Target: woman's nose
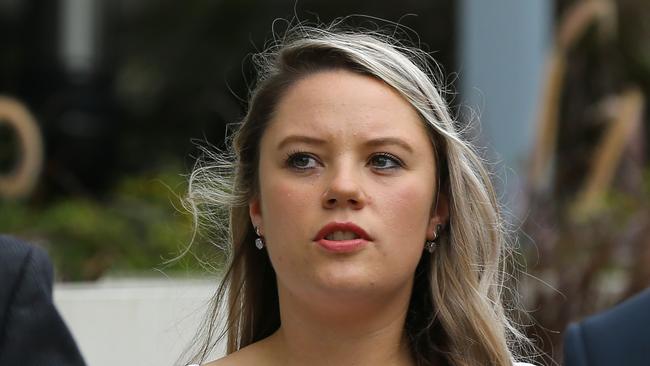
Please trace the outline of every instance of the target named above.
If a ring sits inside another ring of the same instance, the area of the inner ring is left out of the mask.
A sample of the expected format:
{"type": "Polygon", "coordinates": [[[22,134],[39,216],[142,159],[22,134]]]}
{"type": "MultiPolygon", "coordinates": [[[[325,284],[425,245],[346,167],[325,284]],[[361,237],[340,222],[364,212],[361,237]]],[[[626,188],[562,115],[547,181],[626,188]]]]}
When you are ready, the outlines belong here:
{"type": "Polygon", "coordinates": [[[323,207],[329,209],[347,207],[354,209],[359,209],[365,206],[367,199],[362,186],[359,171],[352,167],[347,168],[339,168],[333,172],[322,200],[323,207]]]}

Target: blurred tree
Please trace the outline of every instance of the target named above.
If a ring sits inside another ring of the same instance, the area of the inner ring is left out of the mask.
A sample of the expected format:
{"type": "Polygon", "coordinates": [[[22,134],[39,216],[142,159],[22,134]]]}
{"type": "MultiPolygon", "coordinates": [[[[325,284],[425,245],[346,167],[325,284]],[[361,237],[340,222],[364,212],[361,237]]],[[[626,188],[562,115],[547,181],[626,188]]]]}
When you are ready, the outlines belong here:
{"type": "MultiPolygon", "coordinates": [[[[215,145],[222,145],[226,134],[226,125],[238,122],[245,110],[245,102],[255,77],[249,55],[262,49],[272,37],[272,25],[280,33],[288,21],[304,20],[329,22],[338,17],[353,14],[363,14],[398,22],[405,14],[419,14],[403,18],[403,23],[413,28],[420,34],[422,42],[435,51],[442,64],[448,68],[452,66],[454,51],[454,9],[452,1],[424,2],[411,0],[399,3],[364,1],[305,1],[296,3],[292,1],[213,1],[201,0],[189,4],[170,1],[140,3],[122,2],[111,32],[116,49],[117,64],[115,90],[116,96],[127,112],[127,122],[121,138],[123,156],[133,157],[136,151],[140,158],[120,159],[126,169],[140,169],[159,159],[161,153],[184,157],[191,150],[190,138],[206,138],[215,145]]],[[[350,23],[374,27],[372,18],[353,18],[350,23]]]]}
{"type": "Polygon", "coordinates": [[[650,214],[649,210],[650,188],[645,147],[648,113],[644,113],[648,93],[650,70],[646,49],[641,44],[650,44],[650,32],[646,31],[650,4],[644,1],[580,0],[576,1],[558,1],[558,24],[554,48],[549,59],[549,70],[544,98],[540,106],[538,137],[531,164],[529,215],[523,231],[535,241],[528,254],[529,272],[542,281],[527,281],[524,286],[529,304],[538,323],[530,332],[542,340],[544,349],[559,361],[562,353],[562,332],[568,323],[608,307],[650,285],[650,274],[642,268],[650,268],[650,214]]]}
{"type": "MultiPolygon", "coordinates": [[[[219,0],[175,1],[40,0],[0,1],[0,45],[0,94],[9,94],[23,101],[34,114],[44,134],[46,152],[44,174],[36,193],[24,201],[0,201],[0,231],[13,233],[43,243],[56,259],[62,279],[96,279],[111,269],[149,269],[183,249],[190,236],[187,218],[175,214],[166,195],[160,194],[154,202],[147,201],[146,192],[128,190],[128,200],[124,188],[132,179],[152,189],[147,181],[159,176],[167,185],[176,186],[169,172],[174,166],[177,174],[189,171],[196,149],[191,139],[206,140],[211,144],[223,148],[228,124],[237,123],[244,113],[249,89],[255,78],[249,55],[263,49],[272,36],[272,31],[281,32],[287,21],[329,21],[352,14],[368,15],[349,19],[350,25],[394,27],[373,17],[401,23],[414,29],[421,38],[412,40],[432,51],[445,69],[453,71],[455,30],[455,4],[452,0],[430,1],[407,0],[399,2],[324,0],[287,1],[219,0]]],[[[0,169],[9,169],[12,165],[11,156],[0,158],[0,169]]],[[[0,139],[13,146],[11,133],[1,131],[0,139]]],[[[10,155],[16,149],[1,149],[10,155]]]]}

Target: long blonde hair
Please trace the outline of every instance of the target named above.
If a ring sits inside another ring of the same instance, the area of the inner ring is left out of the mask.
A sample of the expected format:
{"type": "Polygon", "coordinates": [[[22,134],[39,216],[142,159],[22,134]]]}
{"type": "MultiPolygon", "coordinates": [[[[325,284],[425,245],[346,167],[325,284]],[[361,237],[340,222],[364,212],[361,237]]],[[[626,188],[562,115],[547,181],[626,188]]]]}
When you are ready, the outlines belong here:
{"type": "Polygon", "coordinates": [[[435,63],[428,54],[417,48],[408,47],[381,32],[348,30],[335,26],[308,27],[300,24],[265,51],[253,57],[259,72],[258,81],[251,94],[248,111],[233,137],[231,150],[224,152],[209,152],[196,166],[190,177],[187,205],[194,214],[198,225],[218,234],[215,241],[228,252],[227,268],[213,301],[210,313],[201,331],[202,338],[192,362],[202,362],[221,338],[228,337],[227,352],[231,353],[270,335],[280,326],[277,289],[275,274],[266,252],[254,249],[255,232],[249,218],[248,204],[259,192],[258,168],[260,140],[279,100],[295,81],[318,71],[341,68],[377,78],[396,90],[418,111],[431,139],[439,166],[439,186],[449,203],[449,223],[443,235],[444,243],[432,254],[425,253],[417,266],[414,286],[405,327],[413,356],[419,366],[438,362],[451,365],[512,365],[516,346],[523,337],[511,323],[503,307],[504,259],[509,251],[497,200],[488,172],[479,156],[463,136],[436,84],[435,63]],[[220,333],[216,325],[222,312],[227,320],[220,333]]]}

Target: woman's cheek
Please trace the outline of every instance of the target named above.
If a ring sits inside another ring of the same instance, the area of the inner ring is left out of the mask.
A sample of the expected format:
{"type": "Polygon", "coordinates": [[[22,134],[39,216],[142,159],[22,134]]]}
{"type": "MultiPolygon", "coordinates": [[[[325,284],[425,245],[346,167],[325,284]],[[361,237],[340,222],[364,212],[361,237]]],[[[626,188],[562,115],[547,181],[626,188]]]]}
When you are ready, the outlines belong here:
{"type": "Polygon", "coordinates": [[[306,188],[294,181],[279,180],[275,181],[269,181],[263,196],[264,206],[264,222],[267,227],[266,230],[269,235],[271,240],[282,238],[282,242],[275,245],[287,245],[295,241],[300,241],[304,240],[302,230],[312,226],[306,221],[310,217],[309,212],[309,207],[314,207],[314,203],[309,203],[315,199],[309,195],[314,195],[313,191],[306,188]]]}
{"type": "Polygon", "coordinates": [[[265,184],[265,191],[263,194],[263,198],[266,203],[268,213],[270,214],[279,212],[290,213],[295,206],[295,197],[296,199],[295,184],[285,179],[272,179],[275,177],[269,177],[270,178],[265,184]]]}
{"type": "Polygon", "coordinates": [[[275,201],[275,208],[280,210],[276,210],[273,212],[282,212],[291,216],[300,214],[309,206],[310,200],[313,201],[313,188],[309,189],[309,187],[303,184],[297,184],[294,182],[278,182],[272,189],[271,195],[273,200],[275,201]]]}
{"type": "Polygon", "coordinates": [[[389,225],[393,228],[395,233],[401,233],[412,236],[414,235],[419,236],[420,231],[424,235],[429,218],[432,199],[430,191],[423,188],[421,183],[415,182],[391,190],[384,196],[386,205],[381,211],[390,216],[389,225]]]}

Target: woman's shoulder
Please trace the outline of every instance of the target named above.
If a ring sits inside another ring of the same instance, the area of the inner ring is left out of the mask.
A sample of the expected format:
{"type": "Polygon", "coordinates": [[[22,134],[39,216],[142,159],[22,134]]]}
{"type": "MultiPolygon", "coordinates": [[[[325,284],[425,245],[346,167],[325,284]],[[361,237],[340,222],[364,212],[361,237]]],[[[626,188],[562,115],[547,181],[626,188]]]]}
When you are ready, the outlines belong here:
{"type": "Polygon", "coordinates": [[[218,359],[201,365],[197,364],[191,364],[186,366],[225,366],[238,365],[247,364],[244,362],[249,362],[245,359],[241,359],[240,355],[235,353],[218,359]]]}
{"type": "MultiPolygon", "coordinates": [[[[227,366],[250,365],[262,366],[267,365],[271,357],[267,346],[265,340],[262,340],[247,346],[237,351],[211,362],[207,363],[201,366],[227,366]]],[[[187,365],[190,366],[200,366],[198,365],[187,365]]]]}
{"type": "Polygon", "coordinates": [[[244,355],[239,352],[234,353],[208,363],[201,365],[193,364],[187,366],[231,366],[238,365],[249,364],[252,360],[244,354],[244,355]]]}

